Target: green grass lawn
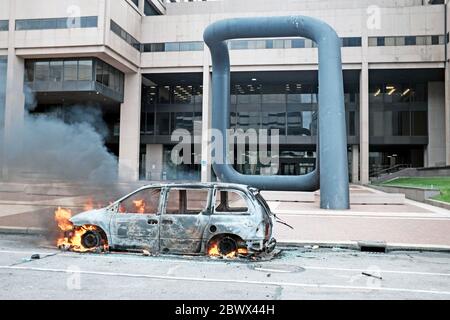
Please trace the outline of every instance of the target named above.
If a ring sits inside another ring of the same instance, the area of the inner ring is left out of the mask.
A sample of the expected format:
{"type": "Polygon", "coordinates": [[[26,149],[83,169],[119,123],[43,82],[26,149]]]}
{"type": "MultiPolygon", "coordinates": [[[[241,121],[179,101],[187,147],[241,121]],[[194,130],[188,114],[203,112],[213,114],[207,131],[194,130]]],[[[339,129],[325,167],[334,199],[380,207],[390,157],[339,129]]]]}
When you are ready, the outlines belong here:
{"type": "Polygon", "coordinates": [[[450,177],[438,177],[434,178],[400,178],[390,181],[384,183],[381,185],[412,187],[427,188],[440,189],[441,195],[434,198],[434,199],[442,201],[449,202],[450,204],[450,177]]]}

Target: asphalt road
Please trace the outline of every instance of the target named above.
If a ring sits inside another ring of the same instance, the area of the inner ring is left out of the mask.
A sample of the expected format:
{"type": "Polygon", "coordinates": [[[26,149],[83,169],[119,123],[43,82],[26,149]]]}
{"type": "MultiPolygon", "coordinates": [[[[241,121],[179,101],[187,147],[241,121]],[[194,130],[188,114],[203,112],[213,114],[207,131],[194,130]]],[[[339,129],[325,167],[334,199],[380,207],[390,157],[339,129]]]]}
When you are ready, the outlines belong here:
{"type": "Polygon", "coordinates": [[[278,258],[265,262],[212,260],[205,257],[178,257],[170,256],[148,257],[137,254],[81,254],[59,251],[51,248],[43,239],[30,236],[0,235],[0,299],[167,299],[171,300],[186,299],[242,300],[249,299],[450,299],[450,253],[412,252],[370,253],[339,249],[296,249],[284,250],[278,258]],[[41,259],[31,260],[32,254],[39,254],[41,259]]]}

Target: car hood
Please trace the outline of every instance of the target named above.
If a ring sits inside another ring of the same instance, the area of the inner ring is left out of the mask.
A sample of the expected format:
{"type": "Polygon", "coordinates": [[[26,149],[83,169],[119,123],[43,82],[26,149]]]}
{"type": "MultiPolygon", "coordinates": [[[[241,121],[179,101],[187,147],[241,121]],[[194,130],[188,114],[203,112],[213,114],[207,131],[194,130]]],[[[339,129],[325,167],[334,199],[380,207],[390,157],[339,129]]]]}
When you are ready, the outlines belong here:
{"type": "Polygon", "coordinates": [[[102,208],[100,209],[96,209],[83,212],[80,213],[72,217],[70,220],[74,225],[93,224],[97,224],[101,221],[105,219],[106,214],[106,208],[102,208]]]}

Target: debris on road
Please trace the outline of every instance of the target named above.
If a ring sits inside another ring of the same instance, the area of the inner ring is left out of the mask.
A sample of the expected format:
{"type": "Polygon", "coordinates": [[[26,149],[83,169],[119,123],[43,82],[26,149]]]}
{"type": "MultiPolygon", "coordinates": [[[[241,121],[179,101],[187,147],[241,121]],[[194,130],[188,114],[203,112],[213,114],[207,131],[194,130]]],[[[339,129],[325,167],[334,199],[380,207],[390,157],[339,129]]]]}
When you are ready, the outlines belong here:
{"type": "Polygon", "coordinates": [[[37,260],[41,258],[39,254],[34,254],[31,256],[31,260],[37,260]]]}
{"type": "Polygon", "coordinates": [[[382,277],[371,274],[366,272],[362,272],[362,275],[369,276],[367,277],[372,277],[377,279],[382,280],[382,277]]]}

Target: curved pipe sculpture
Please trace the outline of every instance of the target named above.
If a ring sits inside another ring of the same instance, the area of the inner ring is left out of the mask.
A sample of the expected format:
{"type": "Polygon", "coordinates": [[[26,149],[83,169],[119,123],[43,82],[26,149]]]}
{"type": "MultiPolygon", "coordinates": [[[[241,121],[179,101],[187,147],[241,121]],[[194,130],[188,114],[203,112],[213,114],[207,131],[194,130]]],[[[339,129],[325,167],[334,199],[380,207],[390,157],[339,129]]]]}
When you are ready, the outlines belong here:
{"type": "Polygon", "coordinates": [[[273,17],[237,18],[218,21],[208,26],[204,32],[204,40],[211,52],[213,70],[212,79],[212,127],[221,131],[225,139],[223,146],[224,161],[220,163],[213,162],[213,168],[217,176],[223,181],[251,185],[263,190],[294,190],[313,191],[318,189],[320,184],[321,194],[321,208],[330,209],[349,209],[349,193],[345,115],[343,88],[343,79],[341,59],[341,42],[335,31],[327,24],[317,19],[303,16],[280,16],[273,17]],[[318,165],[316,170],[308,174],[300,176],[268,176],[246,175],[241,174],[234,169],[228,158],[228,144],[226,131],[229,127],[230,111],[230,61],[227,40],[243,38],[264,38],[267,37],[305,37],[317,42],[319,54],[319,124],[318,165]]]}

